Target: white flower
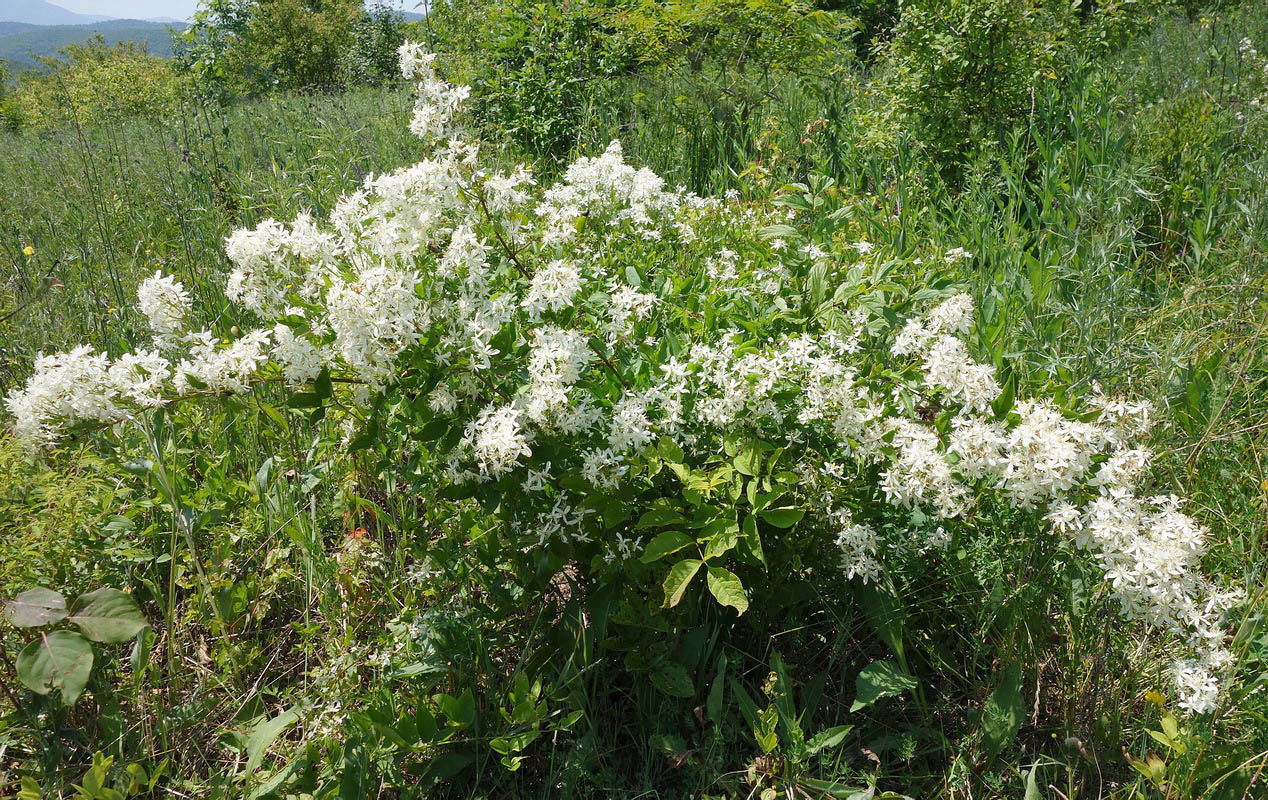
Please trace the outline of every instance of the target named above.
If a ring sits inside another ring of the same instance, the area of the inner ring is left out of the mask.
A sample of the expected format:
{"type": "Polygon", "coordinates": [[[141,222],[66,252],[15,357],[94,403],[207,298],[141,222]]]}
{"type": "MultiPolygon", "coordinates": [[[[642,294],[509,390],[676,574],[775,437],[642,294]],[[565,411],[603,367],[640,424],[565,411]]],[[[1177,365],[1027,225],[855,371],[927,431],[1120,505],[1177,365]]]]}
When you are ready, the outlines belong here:
{"type": "Polygon", "coordinates": [[[582,285],[581,271],[575,264],[562,260],[554,260],[533,275],[530,284],[529,291],[522,304],[532,320],[537,320],[544,311],[558,312],[572,305],[575,297],[582,285]]]}
{"type": "Polygon", "coordinates": [[[34,372],[22,389],[13,391],[6,397],[6,408],[14,420],[12,428],[16,437],[33,447],[49,446],[57,440],[61,426],[85,420],[106,421],[118,419],[122,413],[116,403],[117,389],[109,374],[109,360],[105,353],[98,353],[90,346],[84,345],[69,352],[37,357],[34,372]]]}
{"type": "Polygon", "coordinates": [[[487,406],[467,427],[465,438],[471,449],[480,474],[496,478],[519,466],[521,459],[532,456],[529,440],[520,421],[520,411],[512,406],[487,406]]]}
{"type": "Polygon", "coordinates": [[[137,289],[138,309],[147,319],[149,325],[158,340],[165,342],[183,331],[191,305],[189,296],[182,284],[170,275],[166,276],[157,270],[153,276],[142,281],[137,289]]]}
{"type": "Polygon", "coordinates": [[[268,361],[270,330],[253,331],[232,342],[218,343],[216,337],[209,331],[205,330],[189,336],[191,346],[188,358],[181,361],[174,370],[173,386],[178,393],[185,394],[203,387],[213,392],[244,393],[250,389],[250,383],[261,366],[268,361]]]}
{"type": "Polygon", "coordinates": [[[372,384],[381,384],[391,377],[396,358],[400,352],[418,340],[420,328],[425,324],[425,309],[415,290],[419,278],[416,273],[381,265],[365,269],[350,283],[338,277],[334,280],[327,296],[328,321],[335,338],[332,351],[357,375],[372,384]]]}
{"type": "Polygon", "coordinates": [[[287,385],[293,387],[310,382],[317,378],[329,359],[325,348],[315,345],[305,336],[295,334],[293,330],[287,326],[280,323],[273,328],[273,358],[281,369],[287,385]]]}

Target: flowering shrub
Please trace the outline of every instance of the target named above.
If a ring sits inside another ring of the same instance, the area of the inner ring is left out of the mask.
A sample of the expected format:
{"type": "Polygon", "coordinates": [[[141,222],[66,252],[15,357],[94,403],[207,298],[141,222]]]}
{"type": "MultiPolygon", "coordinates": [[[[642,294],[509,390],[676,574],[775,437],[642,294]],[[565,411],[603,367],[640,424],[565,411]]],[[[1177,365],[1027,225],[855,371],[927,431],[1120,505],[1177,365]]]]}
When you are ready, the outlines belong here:
{"type": "Polygon", "coordinates": [[[1180,498],[1139,493],[1147,478],[1150,406],[1114,396],[1015,398],[1016,387],[970,353],[975,308],[968,295],[898,282],[881,253],[864,241],[851,245],[814,235],[815,198],[793,193],[776,205],[745,206],[735,198],[703,198],[669,187],[651,171],[626,164],[619,144],[573,164],[557,184],[541,190],[528,169],[492,169],[456,123],[467,89],[442,82],[417,44],[400,52],[402,72],[419,84],[412,130],[434,146],[429,158],[411,167],[369,178],[322,222],[306,216],[235,232],[225,246],[234,267],[225,291],[260,327],[235,337],[184,329],[190,301],[179,281],[158,274],[141,285],[137,305],[154,330],[153,346],[114,358],[86,347],[38,359],[28,384],[6,397],[16,435],[33,446],[52,446],[68,431],[114,423],[145,410],[196,397],[244,393],[263,381],[287,386],[293,408],[318,408],[346,425],[348,449],[391,445],[400,475],[429,475],[448,500],[478,504],[498,522],[491,534],[507,555],[538,554],[547,568],[643,592],[650,578],[663,586],[663,607],[676,607],[689,592],[704,591],[739,615],[768,600],[759,593],[768,552],[798,548],[862,585],[876,583],[900,559],[927,558],[976,536],[997,509],[1034,517],[1099,566],[1124,615],[1157,627],[1177,653],[1173,676],[1185,709],[1212,712],[1231,661],[1221,617],[1241,595],[1215,587],[1199,570],[1207,531],[1183,512],[1180,498]]]}

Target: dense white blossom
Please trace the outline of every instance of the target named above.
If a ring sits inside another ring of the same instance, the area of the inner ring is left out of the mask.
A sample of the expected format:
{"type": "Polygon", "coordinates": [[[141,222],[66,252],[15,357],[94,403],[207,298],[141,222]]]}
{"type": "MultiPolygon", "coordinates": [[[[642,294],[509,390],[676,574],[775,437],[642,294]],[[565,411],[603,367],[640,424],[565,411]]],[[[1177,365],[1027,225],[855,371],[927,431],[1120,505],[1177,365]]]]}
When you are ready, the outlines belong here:
{"type": "Polygon", "coordinates": [[[169,275],[164,275],[157,270],[154,275],[140,283],[137,291],[138,309],[146,318],[150,327],[159,342],[166,343],[174,336],[183,332],[191,305],[189,296],[182,283],[169,275]]]}

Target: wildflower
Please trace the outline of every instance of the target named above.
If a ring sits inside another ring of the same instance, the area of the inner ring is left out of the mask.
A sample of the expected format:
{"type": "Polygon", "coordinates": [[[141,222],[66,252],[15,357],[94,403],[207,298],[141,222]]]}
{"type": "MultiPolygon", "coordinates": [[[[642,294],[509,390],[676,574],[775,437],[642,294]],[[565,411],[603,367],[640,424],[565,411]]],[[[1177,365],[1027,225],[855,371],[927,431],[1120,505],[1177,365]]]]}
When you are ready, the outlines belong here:
{"type": "Polygon", "coordinates": [[[181,282],[177,281],[171,276],[166,276],[157,270],[153,276],[141,282],[137,290],[138,308],[147,319],[150,327],[159,342],[169,342],[172,337],[184,330],[185,322],[191,306],[191,301],[181,282]]]}

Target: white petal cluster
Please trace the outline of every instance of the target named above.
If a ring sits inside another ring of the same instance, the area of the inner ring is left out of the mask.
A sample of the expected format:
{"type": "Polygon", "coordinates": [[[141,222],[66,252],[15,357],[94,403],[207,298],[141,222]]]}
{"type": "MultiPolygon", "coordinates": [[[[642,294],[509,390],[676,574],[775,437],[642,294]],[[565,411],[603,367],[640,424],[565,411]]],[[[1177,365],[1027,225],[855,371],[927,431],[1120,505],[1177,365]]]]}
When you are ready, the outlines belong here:
{"type": "Polygon", "coordinates": [[[169,275],[163,275],[161,271],[156,271],[154,275],[140,283],[137,291],[138,309],[146,318],[150,327],[159,342],[164,342],[184,331],[191,304],[189,296],[182,283],[169,275]]]}
{"type": "Polygon", "coordinates": [[[365,269],[352,281],[334,278],[326,299],[327,320],[334,335],[332,350],[359,377],[373,384],[379,384],[388,380],[393,372],[395,360],[399,353],[418,339],[420,327],[425,323],[425,308],[415,289],[419,279],[417,273],[382,265],[365,269]]]}
{"type": "Polygon", "coordinates": [[[612,223],[630,222],[641,232],[654,235],[657,218],[673,213],[684,203],[682,192],[665,191],[663,179],[647,168],[637,169],[625,163],[621,144],[614,140],[602,155],[594,158],[580,158],[569,167],[562,181],[546,191],[536,210],[543,221],[542,241],[547,244],[558,244],[571,240],[576,232],[577,223],[584,217],[608,219],[612,223]]]}
{"type": "Polygon", "coordinates": [[[339,255],[339,245],[334,235],[320,230],[309,215],[301,215],[289,226],[272,219],[266,219],[253,229],[240,229],[233,232],[225,241],[226,254],[234,267],[226,283],[226,295],[230,300],[267,319],[275,318],[291,305],[292,296],[311,301],[318,296],[339,255]]]}
{"type": "Polygon", "coordinates": [[[420,44],[405,41],[398,50],[400,68],[404,78],[416,82],[417,95],[410,125],[411,132],[425,140],[447,138],[452,132],[453,119],[470,93],[469,87],[451,85],[438,78],[434,71],[435,54],[424,53],[420,44]]]}
{"type": "Polygon", "coordinates": [[[481,479],[497,478],[520,466],[522,460],[532,455],[529,438],[521,420],[522,411],[510,405],[498,406],[489,406],[482,410],[477,418],[468,425],[464,437],[464,442],[477,466],[481,479]]]}
{"type": "MultiPolygon", "coordinates": [[[[64,428],[79,422],[107,423],[194,393],[243,393],[262,378],[298,389],[329,370],[341,399],[362,402],[400,381],[415,389],[432,413],[463,430],[457,444],[435,454],[451,482],[493,482],[520,489],[528,499],[507,524],[533,541],[587,544],[600,530],[583,498],[647,478],[648,452],[682,449],[686,462],[711,464],[745,440],[798,455],[788,500],[810,510],[810,521],[834,536],[845,576],[867,582],[879,579],[894,548],[909,541],[920,556],[949,543],[947,528],[894,530],[890,518],[961,518],[988,503],[1038,515],[1098,565],[1124,616],[1166,630],[1187,649],[1172,673],[1187,709],[1201,713],[1215,708],[1229,663],[1222,620],[1239,595],[1220,591],[1200,573],[1207,533],[1172,497],[1139,496],[1148,476],[1149,454],[1143,445],[1154,416],[1149,404],[1097,393],[1079,406],[1025,398],[997,416],[1001,389],[992,365],[974,360],[967,338],[975,325],[973,301],[960,293],[909,319],[887,347],[886,315],[864,302],[795,322],[801,270],[845,270],[865,281],[873,246],[801,241],[783,209],[759,213],[738,199],[706,200],[668,189],[655,173],[626,164],[618,142],[597,157],[578,159],[555,185],[540,192],[528,170],[486,171],[475,145],[456,137],[454,120],[468,91],[437,79],[432,55],[409,43],[400,50],[401,73],[419,84],[412,130],[435,145],[428,160],[366,181],[336,204],[327,221],[303,215],[288,223],[270,220],[227,237],[227,297],[264,325],[228,340],[208,330],[184,335],[190,300],[179,282],[158,272],[140,285],[137,299],[159,346],[111,358],[88,347],[38,359],[26,385],[5,397],[16,435],[35,446],[56,443],[64,428]],[[755,233],[777,224],[789,228],[776,247],[755,233]],[[688,291],[671,292],[689,256],[688,291]],[[862,525],[845,509],[871,505],[862,525]],[[637,278],[623,259],[635,252],[637,278]]],[[[595,561],[629,559],[642,547],[639,539],[616,530],[595,544],[595,561]]],[[[735,483],[737,495],[759,482],[735,483]]]]}
{"type": "Polygon", "coordinates": [[[845,509],[835,509],[829,516],[837,528],[836,543],[842,552],[841,568],[849,579],[859,578],[865,584],[878,579],[882,571],[881,564],[877,557],[878,539],[876,532],[869,526],[855,523],[849,511],[845,509]]]}
{"type": "Polygon", "coordinates": [[[188,357],[181,360],[174,370],[173,387],[181,394],[205,389],[217,393],[243,393],[248,391],[257,371],[269,358],[270,331],[264,330],[253,331],[231,342],[220,342],[209,330],[190,335],[191,344],[188,357]]]}
{"type": "Polygon", "coordinates": [[[105,353],[96,353],[91,346],[84,345],[69,352],[36,358],[33,375],[22,389],[11,392],[6,398],[6,408],[14,419],[13,430],[18,438],[34,446],[53,444],[59,436],[58,423],[62,421],[102,421],[118,419],[120,412],[114,401],[117,391],[109,375],[109,358],[105,353]]]}
{"type": "Polygon", "coordinates": [[[556,258],[537,271],[532,277],[528,293],[521,304],[531,319],[538,320],[545,311],[559,312],[571,306],[582,285],[581,269],[574,263],[556,258]]]}

